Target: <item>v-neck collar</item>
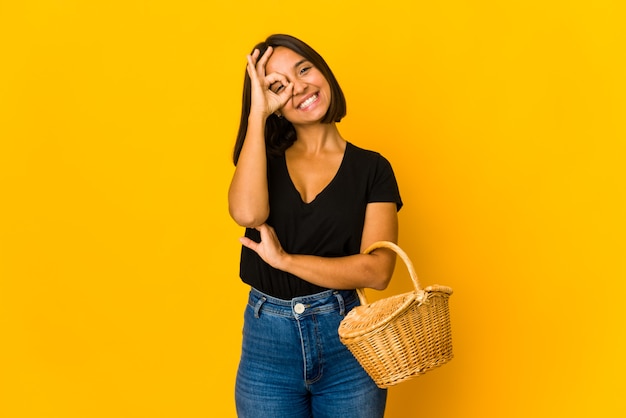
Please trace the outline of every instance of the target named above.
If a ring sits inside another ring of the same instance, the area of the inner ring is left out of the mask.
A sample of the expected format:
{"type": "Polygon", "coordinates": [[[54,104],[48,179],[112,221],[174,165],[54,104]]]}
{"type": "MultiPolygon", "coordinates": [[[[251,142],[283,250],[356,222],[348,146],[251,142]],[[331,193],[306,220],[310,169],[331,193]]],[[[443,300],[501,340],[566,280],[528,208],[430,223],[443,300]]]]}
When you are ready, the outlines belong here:
{"type": "Polygon", "coordinates": [[[346,141],[346,147],[345,147],[341,162],[335,174],[332,178],[310,202],[305,202],[302,197],[300,193],[292,179],[288,169],[286,157],[283,158],[283,166],[291,188],[297,197],[300,203],[305,206],[310,206],[317,202],[320,197],[335,183],[341,172],[345,164],[346,159],[349,151],[348,150],[352,145],[350,142],[346,141]]]}

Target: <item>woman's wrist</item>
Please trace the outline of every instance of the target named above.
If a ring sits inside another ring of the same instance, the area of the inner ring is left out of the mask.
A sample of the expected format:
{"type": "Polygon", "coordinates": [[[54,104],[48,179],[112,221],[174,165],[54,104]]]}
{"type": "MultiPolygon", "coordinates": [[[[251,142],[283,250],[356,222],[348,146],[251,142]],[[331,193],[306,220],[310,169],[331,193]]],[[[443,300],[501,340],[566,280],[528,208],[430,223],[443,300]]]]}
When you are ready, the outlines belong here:
{"type": "Polygon", "coordinates": [[[293,257],[291,254],[287,253],[283,250],[282,250],[273,267],[277,269],[282,271],[289,272],[290,270],[290,266],[293,259],[293,257]]]}
{"type": "Polygon", "coordinates": [[[254,111],[252,109],[248,117],[248,123],[265,123],[265,122],[269,116],[270,115],[265,112],[261,111],[254,111]]]}

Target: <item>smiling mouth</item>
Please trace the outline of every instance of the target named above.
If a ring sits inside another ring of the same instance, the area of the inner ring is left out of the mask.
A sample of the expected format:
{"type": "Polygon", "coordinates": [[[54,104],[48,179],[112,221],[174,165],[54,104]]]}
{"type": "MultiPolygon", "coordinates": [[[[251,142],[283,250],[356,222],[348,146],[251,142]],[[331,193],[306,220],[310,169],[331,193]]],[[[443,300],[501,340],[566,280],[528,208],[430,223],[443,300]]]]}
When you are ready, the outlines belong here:
{"type": "Polygon", "coordinates": [[[309,106],[313,103],[318,99],[318,93],[314,94],[301,103],[298,107],[298,109],[303,109],[309,106]]]}

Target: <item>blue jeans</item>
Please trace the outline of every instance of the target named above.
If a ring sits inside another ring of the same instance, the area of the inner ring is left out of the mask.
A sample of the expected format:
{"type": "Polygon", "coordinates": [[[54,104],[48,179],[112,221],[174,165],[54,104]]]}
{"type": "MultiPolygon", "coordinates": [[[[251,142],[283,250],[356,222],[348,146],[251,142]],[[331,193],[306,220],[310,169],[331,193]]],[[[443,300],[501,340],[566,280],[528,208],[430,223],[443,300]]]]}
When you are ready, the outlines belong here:
{"type": "Polygon", "coordinates": [[[318,294],[286,300],[274,298],[252,289],[245,312],[242,351],[235,389],[237,413],[239,418],[383,418],[387,391],[377,387],[373,381],[339,339],[337,330],[341,320],[359,301],[355,291],[341,291],[329,290],[318,294]]]}

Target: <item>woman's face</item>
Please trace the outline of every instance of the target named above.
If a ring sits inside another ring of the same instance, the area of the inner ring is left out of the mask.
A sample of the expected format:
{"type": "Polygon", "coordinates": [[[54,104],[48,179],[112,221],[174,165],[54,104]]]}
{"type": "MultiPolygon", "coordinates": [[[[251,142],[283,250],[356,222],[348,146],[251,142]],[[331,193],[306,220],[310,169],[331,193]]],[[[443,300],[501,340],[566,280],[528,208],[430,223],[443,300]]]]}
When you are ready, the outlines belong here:
{"type": "MultiPolygon", "coordinates": [[[[266,65],[266,75],[275,72],[281,74],[294,84],[293,95],[280,110],[281,114],[294,125],[317,123],[327,114],[331,101],[331,91],[329,83],[322,74],[313,64],[297,53],[285,47],[276,47],[266,65]]],[[[278,82],[269,87],[276,93],[285,87],[278,82]]]]}

